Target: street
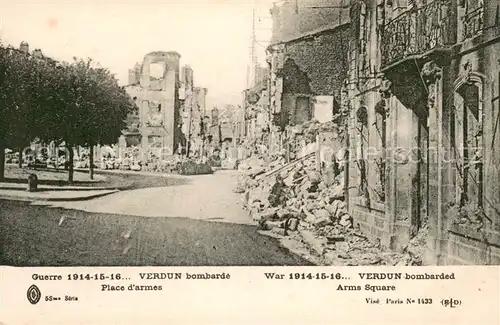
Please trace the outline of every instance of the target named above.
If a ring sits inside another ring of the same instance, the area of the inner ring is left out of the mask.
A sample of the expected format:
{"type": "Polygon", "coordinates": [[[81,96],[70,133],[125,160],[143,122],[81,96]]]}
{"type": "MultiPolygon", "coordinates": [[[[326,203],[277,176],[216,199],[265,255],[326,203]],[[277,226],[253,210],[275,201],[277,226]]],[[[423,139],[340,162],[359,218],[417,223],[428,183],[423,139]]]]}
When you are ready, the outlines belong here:
{"type": "Polygon", "coordinates": [[[236,173],[232,171],[225,171],[221,170],[211,175],[202,175],[185,177],[181,176],[169,176],[181,185],[160,187],[154,187],[120,192],[114,195],[107,196],[96,200],[66,203],[57,203],[58,207],[83,210],[88,212],[121,214],[152,217],[182,217],[200,220],[214,220],[234,223],[247,224],[251,222],[247,212],[241,209],[241,196],[233,191],[236,187],[236,173]]]}
{"type": "Polygon", "coordinates": [[[69,202],[34,203],[0,200],[0,223],[1,243],[0,260],[2,264],[21,266],[127,266],[131,265],[150,266],[183,266],[310,265],[306,261],[290,253],[278,243],[276,239],[259,234],[240,204],[240,196],[232,191],[236,185],[235,173],[227,171],[219,171],[212,175],[189,177],[185,185],[139,189],[120,192],[89,201],[69,202]]]}

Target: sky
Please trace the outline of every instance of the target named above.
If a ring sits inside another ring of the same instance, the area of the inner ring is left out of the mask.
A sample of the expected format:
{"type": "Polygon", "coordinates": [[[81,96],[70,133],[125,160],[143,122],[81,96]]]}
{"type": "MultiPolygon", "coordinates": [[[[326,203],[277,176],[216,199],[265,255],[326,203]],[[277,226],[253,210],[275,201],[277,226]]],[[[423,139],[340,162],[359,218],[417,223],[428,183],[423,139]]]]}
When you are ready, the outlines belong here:
{"type": "Polygon", "coordinates": [[[247,85],[247,68],[249,64],[252,29],[252,8],[256,8],[256,39],[260,42],[256,47],[260,62],[264,63],[266,41],[270,39],[270,28],[271,24],[269,10],[272,4],[272,0],[196,0],[119,1],[115,0],[91,1],[87,0],[73,1],[52,0],[48,1],[16,1],[0,0],[0,39],[2,43],[18,47],[21,41],[28,41],[31,50],[39,47],[44,54],[58,60],[71,61],[73,57],[84,58],[91,58],[114,73],[122,85],[127,84],[128,70],[143,59],[144,55],[153,51],[176,51],[181,54],[181,66],[188,64],[193,68],[195,86],[208,88],[207,104],[209,108],[226,104],[242,104],[241,94],[247,85]]]}

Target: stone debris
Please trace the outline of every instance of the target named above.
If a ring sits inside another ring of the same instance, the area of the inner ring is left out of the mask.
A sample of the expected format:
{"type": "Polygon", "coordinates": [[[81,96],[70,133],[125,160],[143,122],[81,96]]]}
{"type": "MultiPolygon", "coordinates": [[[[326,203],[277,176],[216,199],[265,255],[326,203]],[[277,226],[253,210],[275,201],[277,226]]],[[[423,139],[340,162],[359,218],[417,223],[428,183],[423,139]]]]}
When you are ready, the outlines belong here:
{"type": "Polygon", "coordinates": [[[126,239],[130,239],[131,235],[131,231],[132,232],[129,228],[129,230],[123,231],[121,235],[122,238],[126,239]]]}
{"type": "Polygon", "coordinates": [[[122,254],[124,255],[128,255],[127,254],[132,247],[132,243],[129,243],[123,250],[122,254]]]}
{"type": "MultiPolygon", "coordinates": [[[[345,200],[344,177],[341,167],[333,178],[328,179],[317,171],[317,159],[315,153],[297,159],[287,164],[284,153],[272,156],[256,155],[242,161],[237,168],[243,173],[239,177],[236,191],[242,194],[243,205],[262,231],[270,232],[281,237],[299,237],[325,265],[415,265],[415,258],[408,252],[399,253],[386,252],[382,250],[379,243],[370,240],[354,227],[353,219],[348,213],[345,200]]],[[[317,122],[297,127],[299,132],[310,141],[314,138],[311,129],[318,126],[317,122]]]]}
{"type": "Polygon", "coordinates": [[[58,225],[61,226],[65,220],[66,219],[64,215],[62,216],[61,217],[59,221],[58,225]]]}
{"type": "MultiPolygon", "coordinates": [[[[124,158],[119,158],[109,154],[99,159],[95,162],[96,168],[104,170],[121,170],[140,171],[164,173],[172,174],[189,175],[211,174],[215,165],[206,159],[195,157],[188,157],[177,155],[168,156],[163,159],[153,155],[149,157],[144,161],[139,158],[138,147],[127,148],[124,158]]],[[[75,168],[88,168],[88,157],[84,157],[79,161],[75,162],[75,168]]]]}
{"type": "Polygon", "coordinates": [[[59,219],[58,226],[62,226],[66,221],[67,220],[76,220],[76,218],[70,216],[66,216],[64,215],[59,219]]]}

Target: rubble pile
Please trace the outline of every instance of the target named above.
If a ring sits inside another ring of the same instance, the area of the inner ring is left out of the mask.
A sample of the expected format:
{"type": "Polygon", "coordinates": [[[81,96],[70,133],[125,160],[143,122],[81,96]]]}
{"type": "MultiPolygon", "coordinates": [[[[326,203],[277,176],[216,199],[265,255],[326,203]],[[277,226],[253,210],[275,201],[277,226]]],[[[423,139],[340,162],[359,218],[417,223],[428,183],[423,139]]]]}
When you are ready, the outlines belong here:
{"type": "Polygon", "coordinates": [[[222,165],[222,163],[219,155],[210,155],[208,159],[208,164],[212,167],[221,167],[222,165]]]}
{"type": "Polygon", "coordinates": [[[182,175],[198,175],[209,174],[213,173],[213,171],[211,167],[208,163],[198,162],[191,160],[187,160],[182,162],[180,162],[173,170],[174,175],[176,173],[182,175]]]}
{"type": "Polygon", "coordinates": [[[314,119],[310,120],[310,121],[300,124],[292,126],[287,127],[290,132],[299,135],[297,139],[305,141],[307,144],[312,143],[316,141],[316,137],[320,132],[329,131],[335,131],[339,132],[336,122],[332,121],[322,123],[314,119]]]}
{"type": "Polygon", "coordinates": [[[410,258],[408,254],[400,254],[383,252],[378,241],[374,242],[364,236],[360,230],[356,228],[346,206],[344,188],[344,173],[340,170],[334,177],[334,181],[327,185],[324,178],[317,170],[316,154],[312,153],[287,164],[282,154],[274,157],[254,156],[241,163],[240,170],[244,172],[239,178],[237,191],[243,194],[243,205],[248,211],[253,220],[258,223],[260,229],[281,236],[290,236],[298,239],[306,244],[316,256],[320,256],[326,265],[410,265],[415,263],[416,259],[410,258]]]}
{"type": "Polygon", "coordinates": [[[100,160],[98,166],[98,168],[106,170],[113,169],[138,171],[142,171],[164,173],[172,174],[189,175],[210,174],[213,172],[210,164],[199,160],[183,157],[174,156],[173,158],[166,160],[154,159],[150,159],[146,162],[145,162],[127,157],[122,159],[113,157],[100,160]]]}
{"type": "Polygon", "coordinates": [[[244,194],[244,205],[250,212],[253,219],[259,223],[262,229],[269,230],[285,235],[290,231],[296,231],[299,224],[316,228],[338,225],[342,228],[352,228],[352,222],[349,218],[344,200],[343,175],[338,175],[335,184],[329,187],[322,181],[322,177],[316,170],[316,160],[314,155],[309,155],[304,158],[288,165],[284,165],[284,160],[278,159],[268,166],[267,171],[262,174],[261,170],[266,171],[262,166],[259,170],[260,175],[247,174],[239,187],[246,187],[244,194]]]}

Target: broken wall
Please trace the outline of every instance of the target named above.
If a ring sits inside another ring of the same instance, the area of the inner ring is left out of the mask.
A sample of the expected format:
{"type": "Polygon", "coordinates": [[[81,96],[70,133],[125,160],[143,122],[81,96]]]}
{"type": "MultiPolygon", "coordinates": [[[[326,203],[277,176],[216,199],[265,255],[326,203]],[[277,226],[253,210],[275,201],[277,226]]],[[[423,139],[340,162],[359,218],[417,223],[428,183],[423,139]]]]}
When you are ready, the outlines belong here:
{"type": "Polygon", "coordinates": [[[271,103],[274,113],[274,122],[283,130],[286,125],[296,125],[309,121],[313,116],[313,105],[315,96],[331,96],[340,103],[341,90],[348,71],[347,53],[349,44],[347,40],[350,32],[348,25],[343,25],[313,37],[315,38],[300,39],[284,44],[283,58],[280,58],[280,45],[276,47],[277,51],[270,57],[272,77],[271,92],[271,103]]]}
{"type": "Polygon", "coordinates": [[[332,95],[340,99],[340,91],[343,81],[347,77],[348,65],[347,58],[348,48],[348,39],[350,34],[349,25],[343,25],[319,35],[315,35],[315,37],[288,43],[285,50],[287,59],[292,59],[300,71],[306,74],[309,81],[310,92],[316,95],[332,95]]]}
{"type": "MultiPolygon", "coordinates": [[[[442,230],[446,243],[440,252],[445,256],[444,261],[449,264],[500,264],[500,90],[500,45],[499,41],[492,42],[497,36],[496,30],[483,30],[482,35],[462,44],[449,69],[449,93],[445,94],[446,98],[453,98],[449,110],[443,116],[449,120],[445,135],[447,140],[450,135],[453,145],[451,149],[456,162],[448,175],[444,175],[442,184],[443,196],[452,206],[443,217],[445,223],[442,230]],[[475,48],[474,52],[469,50],[475,48]]],[[[498,4],[494,1],[484,1],[484,26],[494,26],[497,21],[498,4]]],[[[438,239],[440,234],[433,235],[438,239]]]]}
{"type": "MultiPolygon", "coordinates": [[[[139,85],[130,85],[125,88],[127,92],[136,102],[139,108],[138,117],[140,122],[139,132],[142,137],[141,149],[144,161],[148,156],[149,147],[160,147],[166,153],[175,151],[182,135],[179,122],[180,118],[179,79],[179,63],[180,55],[175,52],[159,52],[152,52],[146,55],[140,70],[140,76],[139,85]],[[159,64],[161,70],[155,72],[155,75],[151,75],[151,65],[159,64]]],[[[139,71],[136,65],[134,70],[139,71]]]]}
{"type": "Polygon", "coordinates": [[[344,4],[342,0],[337,0],[326,2],[323,0],[293,0],[295,1],[286,2],[280,5],[275,5],[271,10],[271,14],[273,21],[271,43],[287,42],[293,39],[313,34],[326,29],[330,29],[336,26],[344,24],[349,22],[349,12],[348,8],[340,8],[344,4]],[[321,9],[316,7],[323,7],[321,9]]]}

